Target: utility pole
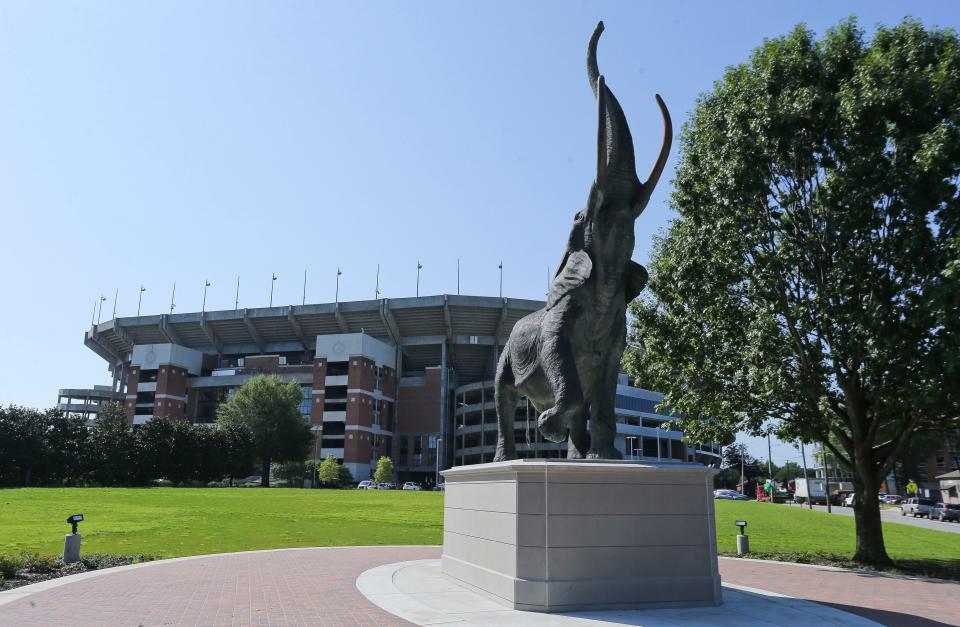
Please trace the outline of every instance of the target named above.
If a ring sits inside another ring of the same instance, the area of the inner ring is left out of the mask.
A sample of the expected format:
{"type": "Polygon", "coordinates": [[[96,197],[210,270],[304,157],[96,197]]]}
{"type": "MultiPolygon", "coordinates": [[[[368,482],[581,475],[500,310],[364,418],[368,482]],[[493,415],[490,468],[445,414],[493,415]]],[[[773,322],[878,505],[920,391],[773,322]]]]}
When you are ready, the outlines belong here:
{"type": "Polygon", "coordinates": [[[140,315],[141,306],[142,300],[142,293],[147,289],[141,284],[139,292],[138,301],[137,317],[141,316],[140,315]]]}
{"type": "Polygon", "coordinates": [[[174,303],[175,296],[175,292],[176,284],[174,281],[171,297],[170,310],[170,314],[172,314],[175,307],[175,301],[174,303]]]}
{"type": "Polygon", "coordinates": [[[804,475],[804,480],[806,485],[807,499],[808,509],[812,509],[812,502],[810,490],[809,478],[807,468],[804,445],[801,439],[800,444],[800,448],[802,459],[804,475]]]}
{"type": "Polygon", "coordinates": [[[825,473],[826,497],[828,513],[832,513],[832,508],[830,498],[830,471],[827,448],[821,443],[821,453],[823,458],[825,473]]]}
{"type": "Polygon", "coordinates": [[[767,435],[768,445],[768,472],[769,478],[771,482],[773,481],[772,464],[771,434],[768,431],[767,435]]]}
{"type": "Polygon", "coordinates": [[[277,275],[274,273],[272,273],[271,287],[270,294],[269,307],[272,307],[272,302],[275,282],[277,279],[277,275]]]}
{"type": "Polygon", "coordinates": [[[745,488],[744,460],[744,456],[746,452],[746,447],[741,443],[738,449],[741,464],[741,480],[740,484],[741,488],[740,491],[743,495],[745,488]]]}

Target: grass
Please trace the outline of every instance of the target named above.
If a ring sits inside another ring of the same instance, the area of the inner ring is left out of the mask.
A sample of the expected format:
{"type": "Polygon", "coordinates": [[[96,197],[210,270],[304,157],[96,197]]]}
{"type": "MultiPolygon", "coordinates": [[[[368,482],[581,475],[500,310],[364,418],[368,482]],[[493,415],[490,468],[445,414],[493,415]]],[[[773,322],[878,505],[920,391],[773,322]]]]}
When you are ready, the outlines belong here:
{"type": "MultiPolygon", "coordinates": [[[[737,529],[734,523],[740,518],[748,521],[747,532],[750,542],[751,558],[852,567],[858,567],[851,559],[855,550],[855,522],[852,516],[826,513],[793,506],[768,504],[751,501],[718,501],[716,507],[718,550],[720,554],[735,555],[737,529]]],[[[885,544],[888,554],[897,564],[896,572],[914,575],[960,579],[960,534],[951,533],[901,524],[883,522],[885,544]]]]}
{"type": "Polygon", "coordinates": [[[210,489],[204,488],[41,488],[0,490],[0,555],[31,552],[61,554],[64,536],[71,528],[64,520],[74,512],[86,515],[80,526],[84,553],[137,554],[143,553],[164,557],[287,547],[405,544],[438,544],[442,542],[442,494],[433,492],[367,491],[235,488],[210,489]]]}
{"type": "MultiPolygon", "coordinates": [[[[89,488],[43,489],[0,489],[0,554],[15,555],[25,553],[60,554],[69,525],[64,522],[68,515],[82,512],[87,519],[80,525],[84,552],[123,555],[147,554],[162,557],[288,547],[442,543],[442,492],[306,490],[294,489],[89,488]]],[[[746,501],[715,501],[719,553],[735,554],[736,519],[747,519],[752,556],[849,566],[855,547],[853,518],[788,506],[746,501]]],[[[883,523],[888,553],[906,572],[960,578],[960,535],[893,523],[883,523]]]]}

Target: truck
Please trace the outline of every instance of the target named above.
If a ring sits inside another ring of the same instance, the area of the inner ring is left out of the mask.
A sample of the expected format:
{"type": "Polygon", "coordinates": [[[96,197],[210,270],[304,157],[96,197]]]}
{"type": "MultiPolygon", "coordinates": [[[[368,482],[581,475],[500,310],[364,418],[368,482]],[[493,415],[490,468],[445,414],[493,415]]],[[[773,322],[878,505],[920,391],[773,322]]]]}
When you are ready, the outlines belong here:
{"type": "MultiPolygon", "coordinates": [[[[799,503],[805,503],[809,501],[815,504],[826,504],[827,495],[826,480],[823,478],[813,478],[805,479],[801,477],[793,480],[794,486],[794,502],[799,503]],[[809,482],[809,495],[807,485],[809,482]]],[[[853,491],[853,486],[851,482],[837,481],[831,480],[829,484],[829,491],[832,504],[840,504],[840,494],[853,491]]]]}

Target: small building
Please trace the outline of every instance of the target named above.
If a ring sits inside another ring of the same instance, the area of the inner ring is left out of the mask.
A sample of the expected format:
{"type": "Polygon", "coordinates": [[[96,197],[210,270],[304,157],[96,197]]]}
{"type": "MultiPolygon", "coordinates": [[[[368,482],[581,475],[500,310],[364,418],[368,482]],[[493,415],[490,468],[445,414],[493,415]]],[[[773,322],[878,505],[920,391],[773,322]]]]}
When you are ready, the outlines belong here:
{"type": "Polygon", "coordinates": [[[960,504],[960,469],[937,476],[936,478],[939,482],[939,488],[940,500],[945,503],[960,504]]]}

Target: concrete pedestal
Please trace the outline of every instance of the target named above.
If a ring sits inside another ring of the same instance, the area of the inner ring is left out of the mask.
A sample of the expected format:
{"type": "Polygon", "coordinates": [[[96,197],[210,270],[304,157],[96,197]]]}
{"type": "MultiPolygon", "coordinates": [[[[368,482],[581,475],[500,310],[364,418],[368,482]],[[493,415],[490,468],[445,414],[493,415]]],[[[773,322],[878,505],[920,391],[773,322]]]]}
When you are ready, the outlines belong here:
{"type": "Polygon", "coordinates": [[[442,573],[513,609],[547,612],[611,609],[708,606],[721,604],[720,580],[717,563],[712,479],[717,470],[694,464],[652,464],[598,460],[519,460],[459,467],[443,471],[446,482],[442,573]]]}
{"type": "Polygon", "coordinates": [[[82,535],[78,533],[76,534],[68,534],[65,536],[65,540],[63,556],[63,561],[68,564],[79,561],[82,535]]]}

